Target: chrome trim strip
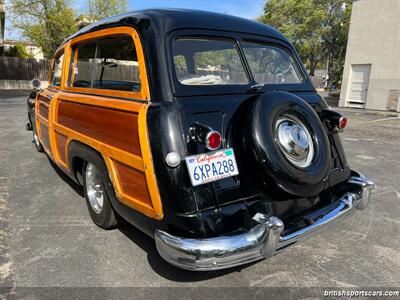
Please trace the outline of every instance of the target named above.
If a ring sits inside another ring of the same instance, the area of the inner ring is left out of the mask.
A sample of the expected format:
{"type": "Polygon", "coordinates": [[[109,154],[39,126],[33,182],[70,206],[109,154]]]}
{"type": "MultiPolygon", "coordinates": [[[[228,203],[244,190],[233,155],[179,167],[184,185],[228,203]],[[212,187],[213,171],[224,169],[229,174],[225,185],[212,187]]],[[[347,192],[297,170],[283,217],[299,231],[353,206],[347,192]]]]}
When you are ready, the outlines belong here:
{"type": "Polygon", "coordinates": [[[276,216],[269,217],[258,212],[253,218],[258,224],[253,227],[250,231],[240,234],[223,236],[212,238],[200,239],[182,238],[157,229],[155,232],[155,240],[158,252],[166,261],[178,267],[190,270],[201,271],[223,269],[241,265],[273,256],[276,252],[287,246],[298,242],[310,237],[315,233],[330,227],[343,217],[351,214],[356,209],[364,209],[368,204],[371,192],[374,186],[373,182],[369,180],[361,174],[356,174],[359,176],[352,176],[348,182],[350,191],[344,194],[340,199],[335,202],[337,205],[328,213],[323,216],[319,216],[312,224],[299,230],[283,236],[281,235],[284,228],[284,223],[276,216]]]}

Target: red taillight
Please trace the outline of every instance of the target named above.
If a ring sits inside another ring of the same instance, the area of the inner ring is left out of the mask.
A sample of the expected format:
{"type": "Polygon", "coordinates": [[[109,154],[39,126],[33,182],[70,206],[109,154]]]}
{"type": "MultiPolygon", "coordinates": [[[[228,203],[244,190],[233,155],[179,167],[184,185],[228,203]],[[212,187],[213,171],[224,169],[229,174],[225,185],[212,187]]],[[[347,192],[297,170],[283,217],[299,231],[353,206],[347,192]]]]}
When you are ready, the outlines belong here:
{"type": "Polygon", "coordinates": [[[347,124],[347,118],[342,116],[339,120],[338,128],[339,127],[341,129],[345,128],[347,124]]]}
{"type": "Polygon", "coordinates": [[[222,140],[221,137],[220,133],[216,131],[211,131],[207,134],[205,142],[206,146],[209,150],[214,150],[218,149],[221,145],[222,140]]]}

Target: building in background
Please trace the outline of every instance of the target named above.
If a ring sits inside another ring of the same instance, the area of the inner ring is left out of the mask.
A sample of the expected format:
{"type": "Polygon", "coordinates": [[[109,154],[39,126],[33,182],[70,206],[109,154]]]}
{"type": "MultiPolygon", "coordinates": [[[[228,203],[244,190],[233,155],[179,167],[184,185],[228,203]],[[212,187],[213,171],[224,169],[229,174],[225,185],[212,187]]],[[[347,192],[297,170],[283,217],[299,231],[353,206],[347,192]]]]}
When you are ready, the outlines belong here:
{"type": "Polygon", "coordinates": [[[32,55],[33,58],[38,59],[44,59],[44,55],[41,48],[37,46],[31,42],[24,41],[6,40],[5,39],[3,43],[4,47],[4,52],[6,52],[10,50],[13,47],[18,44],[24,45],[27,53],[31,55],[32,55]]]}
{"type": "Polygon", "coordinates": [[[363,108],[378,110],[400,111],[400,0],[358,0],[353,3],[353,6],[342,85],[339,106],[363,108]]]}

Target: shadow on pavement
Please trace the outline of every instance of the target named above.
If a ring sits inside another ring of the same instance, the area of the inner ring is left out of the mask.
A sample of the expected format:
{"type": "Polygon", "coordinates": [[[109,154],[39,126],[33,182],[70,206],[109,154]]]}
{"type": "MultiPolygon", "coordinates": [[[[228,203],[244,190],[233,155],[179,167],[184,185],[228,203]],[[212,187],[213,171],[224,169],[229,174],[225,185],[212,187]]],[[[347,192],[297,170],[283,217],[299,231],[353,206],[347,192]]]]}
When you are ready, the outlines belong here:
{"type": "MultiPolygon", "coordinates": [[[[255,263],[252,263],[247,265],[236,267],[227,270],[200,272],[196,272],[180,269],[173,266],[162,259],[158,253],[154,240],[150,237],[129,223],[125,221],[119,229],[123,234],[147,253],[147,260],[152,269],[158,274],[168,280],[179,282],[188,282],[201,281],[223,276],[229,273],[237,272],[255,263]]],[[[84,197],[83,188],[75,182],[67,175],[48,157],[47,157],[52,167],[62,180],[68,184],[74,191],[82,197],[84,197]]]]}
{"type": "Polygon", "coordinates": [[[46,156],[50,164],[54,170],[64,182],[65,182],[78,194],[82,197],[84,197],[83,188],[75,182],[67,175],[61,170],[59,168],[46,154],[46,156]]]}
{"type": "Polygon", "coordinates": [[[172,281],[181,282],[193,282],[207,280],[219,277],[234,272],[238,272],[254,263],[225,270],[200,272],[184,270],[173,266],[162,259],[158,253],[154,240],[130,224],[127,224],[119,229],[122,233],[143,250],[146,251],[148,263],[155,272],[164,278],[172,281]]]}

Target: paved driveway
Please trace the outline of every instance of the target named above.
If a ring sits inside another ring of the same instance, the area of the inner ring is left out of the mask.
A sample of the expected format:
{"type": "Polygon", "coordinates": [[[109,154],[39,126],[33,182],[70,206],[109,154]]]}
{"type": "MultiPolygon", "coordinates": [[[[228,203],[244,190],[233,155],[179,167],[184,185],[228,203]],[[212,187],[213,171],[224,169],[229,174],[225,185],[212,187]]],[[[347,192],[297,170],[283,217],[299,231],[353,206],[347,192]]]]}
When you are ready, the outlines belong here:
{"type": "MultiPolygon", "coordinates": [[[[0,284],[4,293],[19,293],[30,295],[32,287],[186,287],[181,292],[188,293],[198,287],[400,287],[400,119],[386,116],[352,111],[346,113],[349,118],[349,125],[342,137],[349,162],[353,168],[365,174],[375,181],[376,187],[369,207],[330,231],[289,249],[270,259],[248,266],[219,272],[195,273],[177,269],[169,265],[159,257],[153,240],[131,226],[126,226],[119,230],[105,231],[92,224],[80,189],[57,169],[44,154],[35,152],[30,132],[25,131],[26,113],[25,101],[23,97],[3,95],[0,101],[0,284]]],[[[166,289],[164,293],[173,293],[178,290],[166,289]]]]}

